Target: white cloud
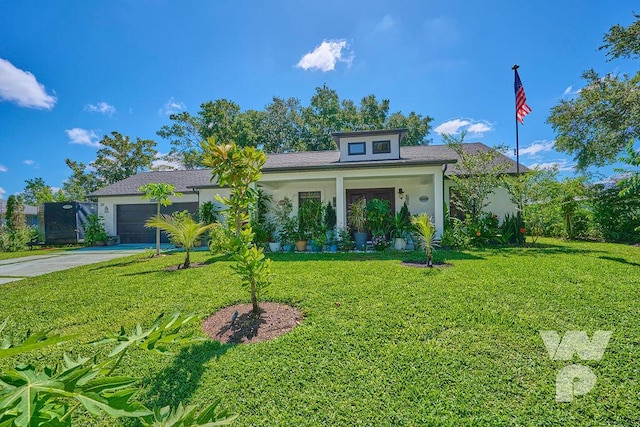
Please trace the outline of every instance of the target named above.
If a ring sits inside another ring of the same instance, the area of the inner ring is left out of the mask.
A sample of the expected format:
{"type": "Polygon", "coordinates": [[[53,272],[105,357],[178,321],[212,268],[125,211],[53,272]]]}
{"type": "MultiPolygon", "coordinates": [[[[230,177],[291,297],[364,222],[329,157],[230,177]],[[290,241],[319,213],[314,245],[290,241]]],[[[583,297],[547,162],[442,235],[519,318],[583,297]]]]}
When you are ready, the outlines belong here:
{"type": "Polygon", "coordinates": [[[493,127],[489,122],[483,121],[478,121],[470,119],[461,119],[456,119],[450,120],[441,124],[434,129],[438,134],[457,134],[463,131],[468,132],[469,136],[476,137],[481,137],[486,132],[492,131],[493,127]]]}
{"type": "Polygon", "coordinates": [[[548,170],[556,169],[561,172],[571,172],[575,171],[575,165],[570,163],[565,159],[560,159],[562,160],[553,161],[538,163],[534,163],[526,167],[532,169],[536,168],[548,170]]]}
{"type": "Polygon", "coordinates": [[[22,107],[42,109],[52,109],[56,102],[56,97],[46,93],[45,86],[38,82],[33,74],[27,71],[22,70],[16,67],[8,61],[0,58],[0,100],[3,100],[16,103],[22,107]]]}
{"type": "Polygon", "coordinates": [[[5,166],[1,164],[0,165],[0,172],[7,172],[8,170],[9,169],[5,166]]]}
{"type": "Polygon", "coordinates": [[[519,150],[519,155],[528,155],[534,157],[538,155],[539,153],[552,151],[554,146],[554,141],[536,141],[528,146],[519,150]]]}
{"type": "Polygon", "coordinates": [[[375,33],[385,32],[390,30],[395,26],[396,22],[391,15],[387,14],[382,19],[376,26],[374,30],[374,34],[375,33]]]}
{"type": "Polygon", "coordinates": [[[95,131],[78,128],[73,128],[68,130],[64,130],[70,139],[70,143],[75,144],[84,145],[92,147],[99,147],[103,146],[96,140],[99,138],[95,131]]]}
{"type": "Polygon", "coordinates": [[[116,108],[112,105],[105,102],[99,102],[96,104],[88,104],[84,106],[85,111],[92,112],[96,112],[104,114],[110,117],[116,112],[116,108]]]}
{"type": "Polygon", "coordinates": [[[296,65],[296,66],[305,70],[312,69],[317,69],[325,72],[334,70],[335,66],[338,61],[350,64],[353,60],[354,56],[351,52],[347,52],[348,46],[347,41],[343,39],[342,40],[324,41],[315,50],[304,55],[296,65]],[[343,49],[349,55],[345,58],[343,55],[343,49]]]}
{"type": "Polygon", "coordinates": [[[0,187],[0,199],[3,199],[7,192],[6,191],[3,187],[0,187]]]}
{"type": "Polygon", "coordinates": [[[23,164],[30,166],[35,164],[35,161],[31,159],[27,159],[23,161],[23,164]]]}
{"type": "Polygon", "coordinates": [[[484,133],[492,130],[492,126],[489,124],[485,122],[477,122],[479,123],[474,123],[469,126],[468,126],[467,130],[469,133],[476,134],[480,134],[480,135],[484,133]]]}
{"type": "MultiPolygon", "coordinates": [[[[182,112],[186,110],[185,103],[175,101],[173,97],[167,101],[159,111],[159,114],[169,115],[178,113],[182,112]]],[[[132,112],[130,109],[130,113],[132,112]]]]}
{"type": "Polygon", "coordinates": [[[443,134],[456,134],[460,132],[460,129],[470,124],[470,122],[466,120],[457,119],[453,119],[443,123],[438,126],[434,129],[436,133],[443,134]]]}

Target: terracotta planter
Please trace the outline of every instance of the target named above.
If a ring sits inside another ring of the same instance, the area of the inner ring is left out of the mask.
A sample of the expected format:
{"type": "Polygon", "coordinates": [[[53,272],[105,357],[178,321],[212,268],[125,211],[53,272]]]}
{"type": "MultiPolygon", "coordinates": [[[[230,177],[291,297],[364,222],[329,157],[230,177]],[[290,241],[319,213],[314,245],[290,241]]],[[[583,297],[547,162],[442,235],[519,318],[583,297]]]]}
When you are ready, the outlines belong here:
{"type": "Polygon", "coordinates": [[[296,250],[299,251],[306,251],[307,247],[307,240],[298,240],[296,243],[296,250]]]}

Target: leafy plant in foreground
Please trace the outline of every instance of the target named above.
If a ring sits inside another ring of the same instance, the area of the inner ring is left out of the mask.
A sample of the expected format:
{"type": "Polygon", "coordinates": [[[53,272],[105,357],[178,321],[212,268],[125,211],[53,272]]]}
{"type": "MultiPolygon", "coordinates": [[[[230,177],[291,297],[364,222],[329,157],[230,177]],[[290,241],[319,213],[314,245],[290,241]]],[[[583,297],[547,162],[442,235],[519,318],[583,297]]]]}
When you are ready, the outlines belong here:
{"type": "MultiPolygon", "coordinates": [[[[113,350],[101,361],[98,354],[91,357],[75,359],[65,352],[61,365],[54,367],[38,368],[31,364],[21,364],[11,369],[0,371],[0,426],[71,426],[73,414],[81,407],[93,415],[107,414],[112,417],[126,417],[139,418],[145,426],[207,426],[229,424],[236,418],[226,411],[217,409],[220,399],[216,400],[196,415],[196,406],[156,409],[152,411],[133,398],[140,389],[134,385],[138,380],[132,377],[113,375],[127,351],[133,345],[145,349],[167,353],[166,344],[192,342],[192,336],[181,334],[181,327],[192,321],[195,317],[176,314],[166,318],[161,315],[147,331],[143,330],[139,324],[132,333],[128,334],[122,328],[119,334],[114,334],[93,344],[117,343],[113,350]]],[[[71,337],[49,336],[41,332],[29,336],[19,345],[9,335],[3,339],[0,358],[14,355],[61,342],[71,337]]],[[[0,333],[6,325],[6,320],[0,328],[0,333]]]]}

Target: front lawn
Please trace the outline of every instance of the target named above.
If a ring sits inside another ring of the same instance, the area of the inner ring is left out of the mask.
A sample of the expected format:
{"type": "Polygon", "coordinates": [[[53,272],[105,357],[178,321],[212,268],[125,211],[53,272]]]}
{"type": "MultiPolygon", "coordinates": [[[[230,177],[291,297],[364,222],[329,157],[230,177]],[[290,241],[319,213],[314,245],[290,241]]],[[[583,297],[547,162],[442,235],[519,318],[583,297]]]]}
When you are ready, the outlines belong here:
{"type": "Polygon", "coordinates": [[[51,253],[63,251],[67,250],[76,249],[74,248],[48,247],[37,247],[32,250],[28,250],[13,252],[0,252],[0,260],[18,258],[36,255],[46,255],[51,253]]]}
{"type": "MultiPolygon", "coordinates": [[[[280,254],[272,255],[274,279],[267,296],[270,300],[289,303],[302,309],[307,318],[289,334],[268,342],[233,346],[208,341],[180,349],[172,357],[134,350],[126,356],[123,373],[144,378],[143,403],[175,404],[179,401],[202,404],[222,395],[225,406],[240,415],[235,425],[449,425],[453,426],[500,425],[638,425],[640,421],[640,248],[622,245],[543,240],[541,247],[436,253],[436,261],[445,258],[453,267],[429,269],[402,266],[400,261],[421,254],[280,254]],[[614,332],[600,361],[551,361],[538,330],[585,331],[591,336],[596,329],[614,332]],[[554,401],[557,371],[573,363],[589,366],[599,379],[592,391],[568,404],[554,401]]],[[[203,318],[225,306],[249,299],[226,261],[198,251],[192,262],[212,261],[209,266],[182,271],[163,271],[163,267],[180,263],[184,255],[179,253],[154,260],[137,256],[0,285],[0,318],[10,317],[10,326],[19,333],[46,328],[62,334],[79,334],[67,347],[86,356],[93,350],[84,343],[140,322],[147,327],[160,312],[193,312],[203,318]]],[[[52,347],[30,355],[54,363],[62,348],[52,347]]],[[[92,420],[93,425],[119,425],[120,420],[92,420]]],[[[87,424],[91,418],[82,418],[79,424],[87,424]]]]}

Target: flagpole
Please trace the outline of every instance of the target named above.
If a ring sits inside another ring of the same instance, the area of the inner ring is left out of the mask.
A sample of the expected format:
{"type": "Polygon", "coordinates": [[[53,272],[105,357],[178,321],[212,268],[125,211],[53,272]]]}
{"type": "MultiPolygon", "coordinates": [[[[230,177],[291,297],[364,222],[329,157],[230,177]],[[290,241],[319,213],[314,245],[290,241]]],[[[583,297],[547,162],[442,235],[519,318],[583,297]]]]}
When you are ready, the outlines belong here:
{"type": "MultiPolygon", "coordinates": [[[[520,170],[519,165],[520,167],[519,158],[519,136],[518,132],[519,130],[517,114],[517,106],[516,104],[515,115],[515,124],[516,146],[516,175],[519,176],[520,172],[520,170]]],[[[514,69],[514,80],[516,74],[519,67],[519,65],[515,64],[512,68],[513,71],[514,69]]],[[[517,100],[516,103],[517,105],[517,100]]]]}

